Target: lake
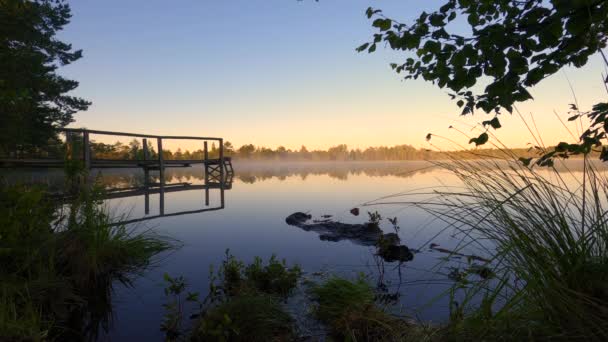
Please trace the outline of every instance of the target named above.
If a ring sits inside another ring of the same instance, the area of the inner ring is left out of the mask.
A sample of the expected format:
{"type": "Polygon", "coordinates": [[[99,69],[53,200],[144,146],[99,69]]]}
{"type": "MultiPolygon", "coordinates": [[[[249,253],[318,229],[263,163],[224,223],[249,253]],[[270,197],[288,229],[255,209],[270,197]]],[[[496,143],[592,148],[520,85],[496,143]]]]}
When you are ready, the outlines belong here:
{"type": "MultiPolygon", "coordinates": [[[[203,297],[208,289],[209,267],[219,265],[227,249],[238,258],[250,263],[256,255],[266,259],[274,254],[292,264],[300,264],[306,277],[313,280],[332,274],[353,278],[363,272],[374,285],[397,301],[391,309],[424,321],[441,322],[448,318],[448,298],[445,294],[453,283],[449,273],[472,262],[465,257],[446,258],[447,254],[428,247],[432,243],[449,250],[456,248],[461,240],[440,221],[418,208],[404,204],[365,205],[370,202],[386,202],[404,200],[400,197],[385,197],[406,192],[409,200],[426,198],[431,188],[460,185],[456,177],[426,162],[298,162],[292,163],[248,162],[234,163],[236,174],[227,189],[196,187],[204,183],[203,170],[199,167],[166,170],[166,190],[163,195],[153,191],[147,194],[139,192],[116,192],[113,198],[104,202],[116,220],[138,221],[129,225],[133,230],[149,229],[181,242],[182,248],[163,256],[157,265],[136,279],[131,289],[117,284],[115,291],[113,323],[107,335],[101,338],[115,341],[140,340],[161,340],[163,336],[159,328],[163,315],[164,292],[163,273],[185,277],[191,291],[199,291],[203,297]],[[385,233],[396,231],[387,219],[397,217],[401,242],[414,252],[413,260],[407,262],[385,261],[377,256],[375,248],[350,240],[321,239],[318,233],[286,224],[286,217],[295,212],[305,212],[319,221],[331,216],[331,220],[347,223],[365,223],[368,219],[368,213],[376,211],[383,217],[380,226],[385,233]],[[351,213],[352,208],[359,208],[360,213],[357,217],[351,213]],[[170,184],[187,183],[172,190],[170,184]]],[[[143,171],[107,169],[99,172],[100,181],[109,189],[137,187],[143,184],[143,171]]],[[[61,173],[57,171],[13,171],[4,174],[10,181],[45,182],[52,187],[61,185],[61,173]]],[[[461,254],[484,256],[477,249],[464,249],[461,254]]],[[[297,303],[290,303],[293,310],[306,311],[297,303]]],[[[576,168],[578,161],[568,164],[576,168]]]]}

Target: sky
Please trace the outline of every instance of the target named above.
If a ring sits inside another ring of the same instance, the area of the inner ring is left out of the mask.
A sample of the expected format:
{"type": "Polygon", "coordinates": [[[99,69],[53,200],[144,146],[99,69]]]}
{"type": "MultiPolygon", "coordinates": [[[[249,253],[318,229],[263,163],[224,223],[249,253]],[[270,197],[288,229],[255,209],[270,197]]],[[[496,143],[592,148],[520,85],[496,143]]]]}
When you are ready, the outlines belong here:
{"type": "MultiPolygon", "coordinates": [[[[342,143],[354,148],[407,144],[420,148],[429,148],[424,136],[432,133],[466,145],[467,138],[448,126],[458,127],[465,135],[476,135],[473,126],[490,117],[481,113],[463,118],[458,108],[444,90],[422,80],[406,81],[390,70],[389,63],[404,61],[407,55],[380,46],[376,54],[356,53],[355,48],[368,40],[374,32],[364,13],[367,7],[381,8],[389,16],[407,23],[422,12],[437,9],[443,1],[415,0],[373,1],[353,0],[214,0],[128,0],[69,0],[74,16],[59,38],[84,51],[82,59],[59,70],[61,74],[81,82],[74,94],[94,102],[88,111],[76,113],[72,127],[164,135],[210,136],[221,137],[237,146],[250,143],[257,146],[322,149],[342,143]]],[[[518,110],[529,120],[531,113],[545,145],[572,139],[553,112],[567,119],[568,104],[574,102],[573,91],[581,109],[607,98],[600,74],[604,70],[599,56],[594,56],[583,69],[566,68],[530,90],[535,99],[519,105],[518,110]]],[[[501,119],[503,126],[497,133],[500,140],[510,147],[524,147],[533,140],[519,116],[506,114],[501,119]]],[[[437,138],[431,141],[440,149],[455,149],[455,143],[437,138]]],[[[194,149],[193,141],[179,147],[194,149]]]]}

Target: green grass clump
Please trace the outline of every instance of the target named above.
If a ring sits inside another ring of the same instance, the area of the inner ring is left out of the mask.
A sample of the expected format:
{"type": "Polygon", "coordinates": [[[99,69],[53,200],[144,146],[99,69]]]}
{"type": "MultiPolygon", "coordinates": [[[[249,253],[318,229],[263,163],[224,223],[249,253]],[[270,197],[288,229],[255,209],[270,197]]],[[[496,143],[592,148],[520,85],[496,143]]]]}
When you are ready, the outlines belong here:
{"type": "Polygon", "coordinates": [[[123,226],[114,225],[98,199],[97,189],[81,189],[78,198],[65,206],[59,206],[53,202],[43,188],[1,185],[0,190],[0,338],[11,340],[78,339],[96,335],[100,327],[107,327],[111,314],[112,285],[115,280],[129,285],[133,277],[148,266],[155,255],[173,247],[168,240],[148,232],[135,233],[123,226]]]}
{"type": "Polygon", "coordinates": [[[603,341],[608,340],[608,225],[606,205],[608,201],[608,180],[603,172],[597,170],[591,161],[584,159],[582,172],[558,172],[554,169],[529,168],[516,161],[499,162],[493,161],[464,162],[455,160],[441,165],[461,179],[465,186],[465,192],[434,192],[435,202],[422,207],[450,222],[450,227],[459,230],[464,238],[461,246],[477,246],[493,257],[493,272],[499,280],[487,280],[473,286],[465,286],[465,299],[453,308],[449,335],[459,340],[521,340],[536,339],[603,341]]]}
{"type": "Polygon", "coordinates": [[[370,285],[361,277],[354,281],[333,277],[321,284],[313,285],[310,290],[313,299],[316,303],[313,310],[313,315],[321,322],[327,325],[330,329],[332,336],[338,340],[359,341],[398,341],[427,339],[429,335],[419,335],[415,337],[421,329],[385,312],[374,303],[374,292],[370,285]]]}
{"type": "Polygon", "coordinates": [[[200,319],[192,334],[192,341],[293,341],[295,337],[294,321],[291,317],[282,307],[275,297],[261,294],[255,295],[240,295],[231,299],[212,308],[200,319]]]}
{"type": "Polygon", "coordinates": [[[279,261],[273,254],[265,265],[260,257],[255,257],[254,262],[248,265],[239,260],[227,250],[225,259],[220,267],[217,276],[212,274],[211,287],[212,297],[224,296],[229,297],[244,294],[264,294],[283,298],[287,298],[297,286],[298,281],[302,274],[301,268],[297,265],[288,267],[285,260],[279,261]]]}
{"type": "MultiPolygon", "coordinates": [[[[288,267],[285,261],[280,261],[273,255],[266,264],[259,257],[255,258],[253,263],[246,265],[226,250],[226,256],[216,275],[211,270],[210,293],[201,305],[201,314],[191,334],[193,341],[290,341],[296,338],[294,320],[283,308],[281,301],[286,300],[297,286],[302,273],[300,267],[296,265],[288,267]]],[[[171,314],[167,317],[180,317],[181,314],[171,314]]],[[[182,324],[171,324],[176,327],[182,324]]],[[[179,331],[175,335],[182,335],[179,331]]]]}
{"type": "Polygon", "coordinates": [[[290,268],[287,267],[285,260],[279,262],[274,254],[272,255],[267,264],[263,265],[261,257],[255,257],[254,262],[244,269],[244,274],[247,282],[259,292],[286,297],[296,288],[298,280],[302,273],[300,268],[297,264],[290,268]]]}

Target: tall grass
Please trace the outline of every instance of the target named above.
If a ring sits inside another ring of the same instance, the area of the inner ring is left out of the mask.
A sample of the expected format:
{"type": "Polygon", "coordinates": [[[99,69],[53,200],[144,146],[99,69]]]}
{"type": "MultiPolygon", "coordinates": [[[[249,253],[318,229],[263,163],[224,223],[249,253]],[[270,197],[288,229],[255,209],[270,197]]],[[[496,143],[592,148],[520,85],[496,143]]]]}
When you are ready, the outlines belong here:
{"type": "Polygon", "coordinates": [[[463,184],[463,188],[434,191],[428,200],[406,202],[422,208],[447,224],[445,229],[455,229],[461,238],[460,248],[476,246],[493,257],[490,265],[499,280],[483,280],[475,284],[457,284],[454,290],[465,288],[464,301],[453,306],[448,336],[460,340],[519,340],[523,339],[608,340],[608,217],[606,207],[608,203],[608,177],[593,163],[584,158],[582,172],[568,171],[567,163],[557,162],[565,171],[559,172],[554,168],[526,167],[515,158],[503,160],[464,161],[453,158],[436,164],[459,178],[463,184]]]}
{"type": "Polygon", "coordinates": [[[111,295],[116,281],[129,285],[134,278],[154,262],[154,256],[173,247],[172,241],[148,231],[136,232],[120,225],[114,225],[107,212],[101,203],[99,191],[96,187],[79,189],[78,197],[64,207],[58,206],[42,188],[0,185],[0,310],[0,340],[27,339],[35,340],[54,339],[95,339],[100,327],[107,328],[111,318],[111,295]]]}
{"type": "Polygon", "coordinates": [[[603,173],[598,170],[586,159],[581,173],[557,173],[552,170],[530,169],[516,162],[500,163],[489,161],[475,163],[454,161],[440,165],[458,176],[468,190],[460,193],[438,193],[438,207],[425,206],[429,211],[446,219],[466,236],[466,243],[477,244],[493,250],[496,272],[502,275],[502,281],[489,288],[476,287],[474,291],[488,291],[480,309],[474,311],[468,321],[454,322],[467,335],[471,328],[476,338],[489,334],[507,339],[534,336],[549,338],[604,340],[608,338],[608,227],[606,206],[608,197],[608,181],[603,173]],[[505,299],[496,312],[492,312],[492,306],[501,298],[505,299]]]}

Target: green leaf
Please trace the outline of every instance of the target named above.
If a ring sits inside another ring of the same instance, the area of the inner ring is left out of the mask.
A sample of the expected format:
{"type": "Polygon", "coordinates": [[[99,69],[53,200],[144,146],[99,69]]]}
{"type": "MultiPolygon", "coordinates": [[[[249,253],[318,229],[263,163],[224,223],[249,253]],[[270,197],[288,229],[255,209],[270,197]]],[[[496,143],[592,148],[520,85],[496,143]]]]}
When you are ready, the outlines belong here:
{"type": "Polygon", "coordinates": [[[369,43],[365,43],[358,47],[356,49],[357,52],[361,52],[367,49],[369,45],[369,43]]]}
{"type": "Polygon", "coordinates": [[[446,16],[438,13],[434,13],[430,15],[429,20],[429,21],[431,25],[436,27],[440,27],[445,25],[443,21],[445,17],[446,16]]]}
{"type": "Polygon", "coordinates": [[[476,146],[482,145],[486,143],[488,140],[488,134],[484,132],[479,137],[470,139],[469,143],[475,143],[476,146]]]}
{"type": "Polygon", "coordinates": [[[568,121],[573,121],[579,118],[579,115],[574,115],[570,117],[569,116],[568,121]]]}
{"type": "Polygon", "coordinates": [[[501,128],[501,125],[498,118],[496,117],[493,118],[493,119],[485,121],[482,122],[483,126],[485,126],[489,125],[493,128],[496,129],[501,128]]]}
{"type": "Polygon", "coordinates": [[[521,161],[524,166],[529,166],[532,160],[532,158],[527,158],[521,157],[520,156],[519,161],[521,161]]]}
{"type": "Polygon", "coordinates": [[[392,21],[389,19],[383,19],[379,18],[375,20],[374,21],[372,25],[373,26],[378,28],[382,31],[386,31],[390,29],[391,27],[392,21]]]}

